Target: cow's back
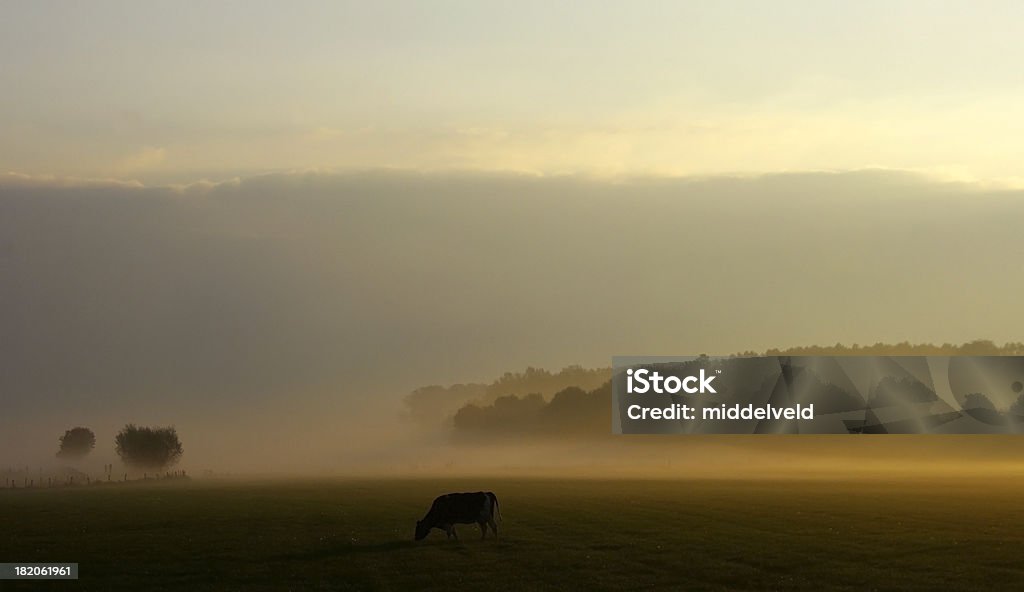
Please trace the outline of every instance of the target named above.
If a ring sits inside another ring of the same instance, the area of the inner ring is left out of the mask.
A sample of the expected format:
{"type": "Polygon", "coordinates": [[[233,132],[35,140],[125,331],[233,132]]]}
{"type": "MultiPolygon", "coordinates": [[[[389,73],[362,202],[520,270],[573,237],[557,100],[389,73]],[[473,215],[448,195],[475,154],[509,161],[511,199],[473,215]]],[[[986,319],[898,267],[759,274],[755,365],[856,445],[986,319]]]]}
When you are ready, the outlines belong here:
{"type": "Polygon", "coordinates": [[[492,511],[490,497],[484,492],[473,492],[471,493],[452,493],[440,496],[434,500],[429,514],[435,523],[441,524],[470,523],[479,522],[486,519],[492,511]]]}

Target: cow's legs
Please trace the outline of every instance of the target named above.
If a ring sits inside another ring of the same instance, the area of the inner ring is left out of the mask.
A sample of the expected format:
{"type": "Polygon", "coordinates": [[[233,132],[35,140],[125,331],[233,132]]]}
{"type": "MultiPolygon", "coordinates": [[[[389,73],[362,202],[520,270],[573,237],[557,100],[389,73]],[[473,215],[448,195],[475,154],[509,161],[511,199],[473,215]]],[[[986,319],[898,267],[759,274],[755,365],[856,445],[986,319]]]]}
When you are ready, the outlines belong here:
{"type": "Polygon", "coordinates": [[[458,536],[453,523],[445,526],[446,532],[449,539],[454,538],[458,541],[458,536]]]}
{"type": "Polygon", "coordinates": [[[497,539],[498,537],[498,530],[497,525],[493,517],[493,516],[488,519],[488,523],[490,527],[494,534],[494,538],[497,539]]]}
{"type": "Polygon", "coordinates": [[[481,531],[481,540],[485,539],[486,537],[487,527],[487,523],[483,521],[479,521],[478,525],[481,531]]]}

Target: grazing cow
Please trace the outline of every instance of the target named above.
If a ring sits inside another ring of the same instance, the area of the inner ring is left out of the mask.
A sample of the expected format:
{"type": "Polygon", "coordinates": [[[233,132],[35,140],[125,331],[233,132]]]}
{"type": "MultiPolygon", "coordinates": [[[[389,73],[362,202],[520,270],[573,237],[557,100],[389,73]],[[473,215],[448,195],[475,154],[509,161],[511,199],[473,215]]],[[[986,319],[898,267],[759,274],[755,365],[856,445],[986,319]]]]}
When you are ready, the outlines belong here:
{"type": "Polygon", "coordinates": [[[439,496],[433,502],[430,509],[424,518],[416,522],[415,540],[423,540],[433,528],[443,529],[449,538],[458,539],[454,524],[462,524],[477,523],[481,530],[481,539],[485,538],[488,524],[497,539],[498,531],[494,516],[501,517],[496,496],[491,492],[475,492],[471,493],[452,493],[439,496]]]}

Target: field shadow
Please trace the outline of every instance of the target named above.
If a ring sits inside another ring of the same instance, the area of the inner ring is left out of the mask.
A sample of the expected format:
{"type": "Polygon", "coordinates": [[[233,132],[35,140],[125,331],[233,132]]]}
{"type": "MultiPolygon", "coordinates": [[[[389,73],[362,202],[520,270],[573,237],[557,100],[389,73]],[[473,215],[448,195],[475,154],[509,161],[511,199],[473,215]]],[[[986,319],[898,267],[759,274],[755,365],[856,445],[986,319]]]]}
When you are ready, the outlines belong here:
{"type": "Polygon", "coordinates": [[[278,558],[288,560],[313,560],[324,559],[341,556],[378,553],[387,553],[415,547],[417,542],[397,540],[377,543],[361,544],[343,541],[330,542],[320,547],[299,552],[282,555],[278,558]]]}
{"type": "MultiPolygon", "coordinates": [[[[466,542],[445,540],[427,541],[396,540],[373,543],[356,543],[344,540],[327,541],[321,546],[314,548],[278,556],[277,559],[290,560],[310,561],[355,555],[396,552],[409,549],[420,548],[437,548],[448,552],[463,553],[470,552],[466,542]]],[[[505,548],[504,544],[488,542],[499,548],[505,548]]]]}

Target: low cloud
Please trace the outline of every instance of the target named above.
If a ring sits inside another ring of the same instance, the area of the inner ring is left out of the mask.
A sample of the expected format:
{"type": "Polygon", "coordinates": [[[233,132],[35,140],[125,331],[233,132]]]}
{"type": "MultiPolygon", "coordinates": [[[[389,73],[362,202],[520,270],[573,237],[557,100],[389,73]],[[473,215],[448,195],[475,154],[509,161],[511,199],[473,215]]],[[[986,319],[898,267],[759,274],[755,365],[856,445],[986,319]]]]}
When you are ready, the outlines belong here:
{"type": "Polygon", "coordinates": [[[138,181],[109,178],[91,178],[68,176],[46,175],[34,175],[12,172],[0,173],[0,191],[21,188],[65,189],[88,188],[120,188],[141,189],[145,186],[138,181]]]}
{"type": "Polygon", "coordinates": [[[181,434],[206,434],[185,447],[196,457],[212,457],[247,440],[304,442],[307,450],[336,450],[324,458],[344,458],[347,429],[389,437],[401,410],[400,397],[425,384],[488,383],[506,371],[531,367],[607,366],[613,354],[713,354],[819,342],[1019,340],[1018,315],[1024,276],[1015,271],[1024,207],[1023,193],[929,179],[895,170],[735,177],[598,179],[575,177],[377,171],[364,173],[307,172],[258,176],[178,187],[145,187],[132,183],[2,175],[0,185],[0,344],[6,363],[0,381],[6,411],[0,419],[0,451],[47,446],[68,426],[91,421],[111,429],[128,422],[178,425],[181,434]]]}

